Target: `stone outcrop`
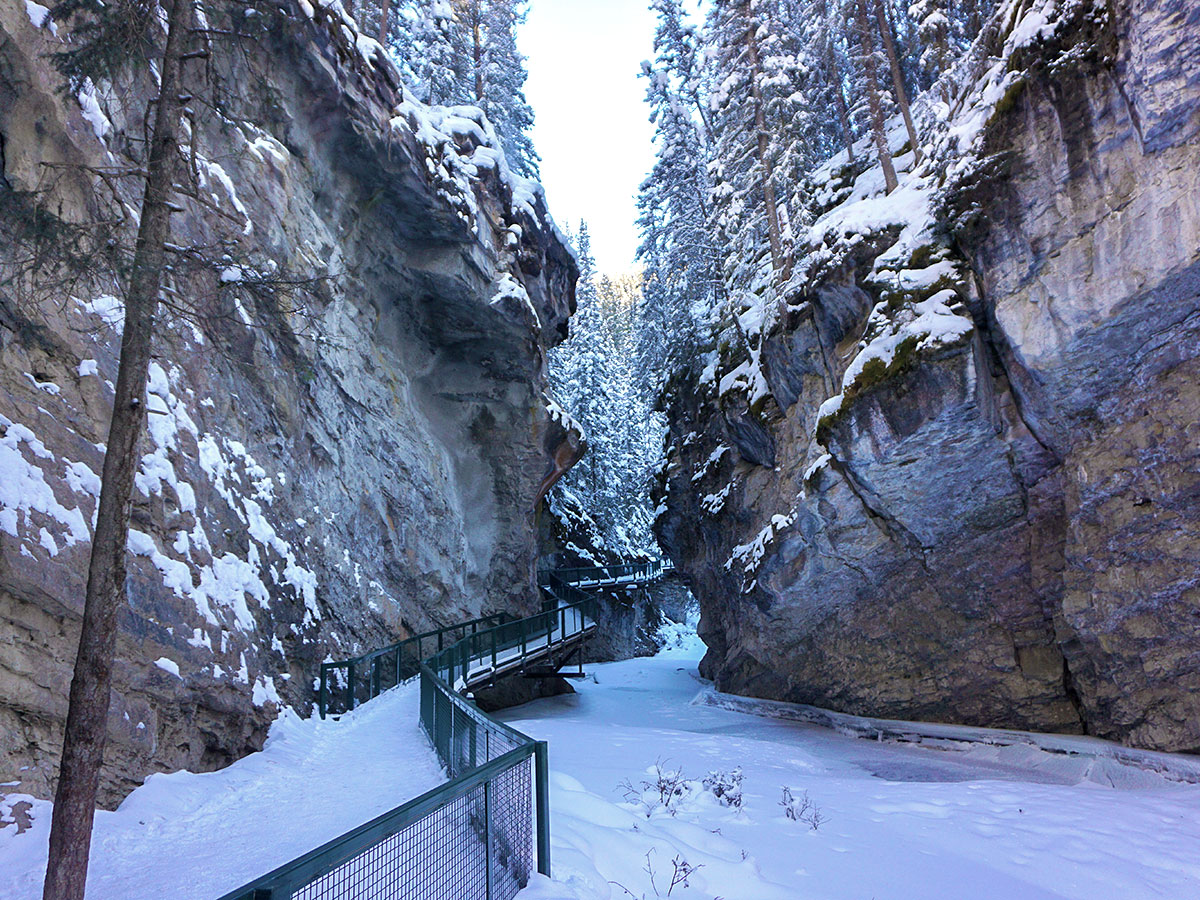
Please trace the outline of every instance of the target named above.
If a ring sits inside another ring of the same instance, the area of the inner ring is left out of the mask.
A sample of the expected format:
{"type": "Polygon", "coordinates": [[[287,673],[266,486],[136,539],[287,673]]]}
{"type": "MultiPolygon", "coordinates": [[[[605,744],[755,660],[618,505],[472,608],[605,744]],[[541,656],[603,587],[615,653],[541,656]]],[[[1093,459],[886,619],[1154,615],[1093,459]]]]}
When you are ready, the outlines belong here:
{"type": "MultiPolygon", "coordinates": [[[[536,609],[537,508],[548,485],[573,461],[579,442],[546,401],[545,351],[564,337],[578,269],[534,188],[509,173],[484,123],[466,110],[429,110],[402,96],[395,70],[349,23],[299,0],[279,13],[213,27],[253,33],[218,44],[197,92],[221,92],[222,116],[197,110],[173,235],[175,266],[167,297],[191,311],[186,318],[169,311],[159,330],[149,396],[150,421],[133,514],[131,573],[121,629],[102,797],[113,803],[152,770],[215,769],[258,747],[282,705],[309,710],[317,664],[484,612],[536,609]]],[[[52,786],[81,611],[88,547],[119,344],[119,289],[99,266],[77,271],[58,258],[54,296],[31,296],[20,280],[0,285],[0,710],[0,782],[19,782],[18,791],[46,796],[52,786]]],[[[48,24],[39,29],[21,3],[0,6],[0,263],[9,274],[36,237],[37,209],[50,210],[53,227],[95,224],[124,202],[136,208],[138,180],[94,173],[139,164],[143,115],[153,71],[134,66],[126,82],[78,98],[63,90],[46,54],[60,46],[48,24]]],[[[115,238],[129,241],[132,224],[115,225],[115,238]]]]}
{"type": "Polygon", "coordinates": [[[920,114],[931,157],[920,167],[896,140],[902,186],[886,201],[862,187],[878,174],[837,159],[816,174],[813,194],[831,199],[812,229],[790,304],[762,339],[760,358],[771,397],[756,404],[729,387],[746,358],[723,346],[713,372],[691,376],[670,401],[672,437],[659,536],[702,605],[701,633],[710,648],[702,668],[722,690],[805,703],[857,714],[1092,734],[1151,749],[1200,749],[1200,425],[1200,17],[1193,3],[1004,3],[966,61],[926,97],[920,114]]]}

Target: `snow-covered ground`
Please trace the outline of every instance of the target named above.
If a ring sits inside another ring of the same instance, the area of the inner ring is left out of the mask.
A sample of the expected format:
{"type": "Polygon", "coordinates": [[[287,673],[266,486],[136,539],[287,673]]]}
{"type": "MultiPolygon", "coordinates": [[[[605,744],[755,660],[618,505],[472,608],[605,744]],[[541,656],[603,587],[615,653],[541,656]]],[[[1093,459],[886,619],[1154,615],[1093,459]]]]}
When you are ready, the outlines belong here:
{"type": "MultiPolygon", "coordinates": [[[[153,775],[114,811],[97,814],[87,890],[87,900],[212,900],[442,783],[446,778],[418,722],[418,689],[414,682],[368,703],[338,721],[302,720],[289,713],[276,722],[264,749],[216,773],[153,775]]],[[[14,825],[0,828],[0,898],[7,900],[41,900],[51,804],[33,800],[33,827],[18,836],[14,825]]],[[[0,786],[0,819],[8,819],[11,808],[25,798],[13,794],[3,799],[0,786]]]]}
{"type": "MultiPolygon", "coordinates": [[[[950,750],[858,740],[825,728],[691,703],[703,687],[695,668],[703,647],[686,624],[669,629],[667,648],[655,658],[592,666],[575,695],[536,701],[501,716],[517,728],[550,743],[553,882],[538,876],[520,900],[646,900],[668,896],[682,900],[1079,900],[1200,899],[1200,786],[1175,783],[1136,768],[1014,746],[950,750]],[[719,800],[712,786],[729,796],[741,793],[740,807],[719,800]],[[788,787],[795,819],[779,803],[788,787]]],[[[114,812],[97,815],[88,900],[147,898],[210,900],[441,783],[444,776],[419,726],[415,683],[384,694],[337,722],[286,716],[275,724],[265,749],[218,773],[154,775],[114,812]]],[[[0,827],[0,899],[40,899],[51,805],[33,800],[30,830],[0,827]]],[[[0,820],[12,819],[13,805],[30,798],[0,797],[0,820]]]]}
{"type": "Polygon", "coordinates": [[[851,738],[819,727],[689,704],[703,686],[696,673],[697,644],[684,645],[657,657],[588,667],[595,680],[578,683],[578,694],[537,701],[502,715],[511,725],[550,744],[553,883],[540,878],[521,895],[521,900],[619,900],[627,898],[851,900],[1118,900],[1200,899],[1200,786],[1176,784],[1137,769],[1105,763],[1102,784],[1094,782],[1090,761],[1026,748],[931,749],[851,738]],[[657,789],[627,803],[623,784],[657,780],[656,766],[686,778],[674,816],[657,803],[657,789]],[[713,770],[727,771],[742,768],[742,808],[724,806],[701,782],[713,770]],[[823,819],[818,826],[788,818],[780,804],[785,784],[798,803],[805,794],[823,819]],[[697,867],[687,883],[671,887],[675,860],[697,867]]]}

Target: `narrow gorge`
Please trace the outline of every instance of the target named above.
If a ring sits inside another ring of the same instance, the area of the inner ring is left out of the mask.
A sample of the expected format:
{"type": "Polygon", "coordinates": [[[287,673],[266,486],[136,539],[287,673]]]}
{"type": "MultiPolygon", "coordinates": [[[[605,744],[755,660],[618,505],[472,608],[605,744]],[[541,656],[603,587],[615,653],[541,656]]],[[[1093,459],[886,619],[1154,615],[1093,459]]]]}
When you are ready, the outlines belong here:
{"type": "Polygon", "coordinates": [[[1200,0],[54,0],[0,0],[0,896],[7,900],[371,900],[394,897],[464,900],[1152,900],[1200,897],[1200,0]]]}

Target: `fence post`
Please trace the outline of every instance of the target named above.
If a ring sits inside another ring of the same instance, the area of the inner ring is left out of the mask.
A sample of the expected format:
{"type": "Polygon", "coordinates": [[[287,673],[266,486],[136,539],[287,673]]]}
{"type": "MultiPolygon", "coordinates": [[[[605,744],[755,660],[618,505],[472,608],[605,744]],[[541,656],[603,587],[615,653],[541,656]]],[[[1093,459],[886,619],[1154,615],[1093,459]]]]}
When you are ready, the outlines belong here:
{"type": "Polygon", "coordinates": [[[537,842],[538,872],[549,878],[551,874],[550,861],[549,806],[547,741],[539,741],[534,744],[535,775],[535,794],[537,825],[537,842]]]}
{"type": "Polygon", "coordinates": [[[355,664],[352,662],[347,665],[348,675],[346,693],[346,700],[347,712],[353,711],[355,704],[355,688],[354,684],[355,672],[355,664]]]}
{"type": "Polygon", "coordinates": [[[486,780],[483,785],[484,793],[484,819],[486,863],[486,894],[487,900],[492,900],[493,894],[493,850],[491,802],[492,788],[491,780],[486,780]]]}
{"type": "Polygon", "coordinates": [[[319,695],[319,714],[321,719],[325,719],[327,711],[327,687],[328,669],[326,663],[321,663],[321,671],[319,695]]]}
{"type": "Polygon", "coordinates": [[[447,760],[446,758],[447,769],[452,779],[462,773],[456,763],[454,752],[456,743],[455,738],[455,711],[454,704],[451,702],[447,704],[447,716],[449,723],[449,739],[447,747],[447,760]]]}
{"type": "Polygon", "coordinates": [[[376,656],[372,661],[372,675],[371,690],[370,695],[372,699],[381,693],[381,657],[376,656]]]}

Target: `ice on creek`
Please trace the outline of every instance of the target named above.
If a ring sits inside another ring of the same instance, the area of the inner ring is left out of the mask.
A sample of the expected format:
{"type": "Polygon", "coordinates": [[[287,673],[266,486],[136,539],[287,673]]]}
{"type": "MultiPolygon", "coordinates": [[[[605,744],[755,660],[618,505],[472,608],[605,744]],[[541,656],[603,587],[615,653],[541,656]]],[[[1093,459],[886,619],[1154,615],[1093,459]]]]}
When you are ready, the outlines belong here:
{"type": "Polygon", "coordinates": [[[655,657],[587,667],[589,678],[576,684],[577,694],[540,700],[499,714],[507,723],[550,745],[553,881],[536,877],[519,900],[603,900],[666,896],[674,876],[685,863],[693,875],[669,889],[672,900],[768,900],[927,900],[1146,900],[1193,897],[1200,882],[1200,862],[1193,851],[1200,834],[1200,785],[1177,784],[1142,769],[1017,746],[899,744],[849,737],[834,730],[695,704],[699,692],[710,691],[695,669],[705,646],[697,640],[689,649],[673,648],[655,657]],[[786,816],[784,786],[798,803],[804,795],[823,819],[817,828],[786,816]],[[711,788],[740,769],[740,806],[725,805],[711,788]],[[659,772],[680,789],[669,809],[659,799],[659,772]]]}

